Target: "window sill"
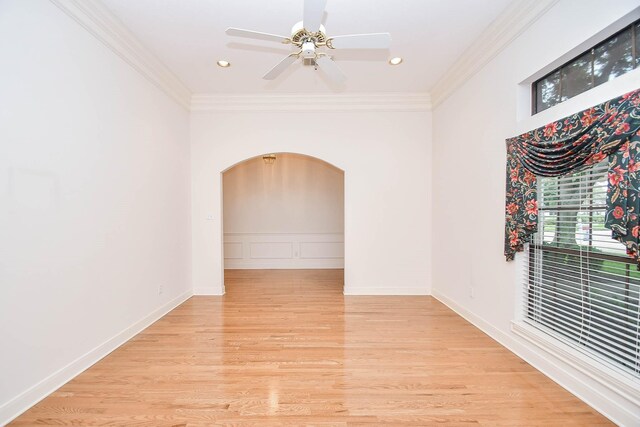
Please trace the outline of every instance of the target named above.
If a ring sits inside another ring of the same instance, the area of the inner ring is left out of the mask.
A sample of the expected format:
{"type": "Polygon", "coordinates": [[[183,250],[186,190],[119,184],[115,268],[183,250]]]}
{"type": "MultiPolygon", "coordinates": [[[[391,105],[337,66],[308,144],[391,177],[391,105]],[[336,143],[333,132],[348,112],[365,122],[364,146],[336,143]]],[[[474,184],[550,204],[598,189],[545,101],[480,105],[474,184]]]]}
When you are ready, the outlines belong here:
{"type": "Polygon", "coordinates": [[[512,332],[550,354],[624,398],[633,403],[640,406],[640,381],[624,373],[620,372],[601,363],[582,352],[566,344],[537,328],[523,321],[513,321],[511,325],[512,332]]]}

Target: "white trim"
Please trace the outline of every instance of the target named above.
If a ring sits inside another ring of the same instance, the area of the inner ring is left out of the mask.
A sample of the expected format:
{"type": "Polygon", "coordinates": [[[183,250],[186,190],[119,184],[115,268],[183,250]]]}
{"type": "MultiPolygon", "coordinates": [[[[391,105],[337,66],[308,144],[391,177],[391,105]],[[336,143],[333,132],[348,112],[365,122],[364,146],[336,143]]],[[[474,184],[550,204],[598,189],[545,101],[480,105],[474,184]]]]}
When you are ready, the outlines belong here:
{"type": "Polygon", "coordinates": [[[524,322],[517,322],[513,321],[511,325],[511,330],[518,335],[550,354],[566,363],[606,387],[633,403],[640,406],[640,381],[630,378],[594,361],[583,353],[556,339],[531,325],[524,322]]]}
{"type": "Polygon", "coordinates": [[[193,291],[193,295],[196,296],[220,296],[224,295],[224,288],[214,287],[195,287],[193,291]]]}
{"type": "Polygon", "coordinates": [[[370,285],[366,286],[352,285],[345,283],[344,292],[343,290],[344,295],[353,296],[426,296],[430,295],[426,285],[424,289],[418,290],[403,288],[397,288],[386,286],[382,286],[370,285]]]}
{"type": "Polygon", "coordinates": [[[339,111],[390,111],[409,112],[414,111],[425,112],[431,110],[431,100],[429,95],[425,93],[369,93],[356,95],[334,94],[264,94],[228,95],[194,94],[191,98],[191,111],[198,112],[221,111],[261,111],[298,112],[339,111]]]}
{"type": "Polygon", "coordinates": [[[520,81],[517,90],[517,135],[560,119],[630,91],[637,89],[640,78],[640,68],[635,69],[613,79],[585,91],[535,114],[532,113],[532,83],[574,58],[584,53],[634,22],[640,18],[640,6],[630,12],[571,49],[550,63],[520,81]]]}
{"type": "Polygon", "coordinates": [[[515,135],[519,135],[547,124],[554,121],[559,120],[583,110],[607,101],[611,99],[637,89],[640,84],[640,68],[636,68],[614,79],[597,86],[559,103],[534,115],[531,114],[531,93],[530,86],[523,85],[519,85],[521,97],[518,101],[520,108],[519,119],[516,126],[515,135]]]}
{"type": "Polygon", "coordinates": [[[124,26],[116,16],[97,0],[49,0],[57,7],[77,22],[90,33],[141,74],[171,97],[182,106],[188,109],[191,101],[191,92],[169,69],[138,41],[136,37],[124,26]]]}
{"type": "Polygon", "coordinates": [[[619,19],[613,22],[587,39],[582,42],[537,71],[521,81],[520,84],[529,86],[535,81],[541,78],[571,60],[585,53],[611,36],[627,27],[640,18],[640,7],[637,7],[619,19]]]}
{"type": "Polygon", "coordinates": [[[640,414],[636,408],[630,409],[631,404],[624,406],[618,401],[614,401],[603,396],[595,390],[591,389],[582,379],[566,369],[557,357],[550,357],[534,352],[527,344],[516,339],[516,335],[512,336],[501,331],[485,320],[455,302],[437,290],[433,290],[432,296],[447,306],[459,315],[482,331],[556,383],[618,425],[623,426],[635,426],[640,425],[640,414]]]}
{"type": "Polygon", "coordinates": [[[495,327],[488,322],[458,304],[438,291],[433,289],[432,296],[479,329],[499,343],[513,352],[517,354],[509,345],[512,338],[495,327]]]}
{"type": "Polygon", "coordinates": [[[144,76],[184,107],[193,111],[311,111],[430,111],[432,107],[438,105],[508,45],[559,0],[519,0],[508,6],[459,58],[433,87],[430,93],[374,93],[353,95],[337,94],[266,94],[230,95],[193,94],[175,74],[149,51],[122,23],[115,15],[98,0],[49,0],[144,76]]]}
{"type": "Polygon", "coordinates": [[[296,259],[292,258],[288,259],[232,259],[227,258],[225,261],[225,269],[261,270],[277,269],[281,270],[312,269],[344,269],[344,258],[314,259],[304,259],[300,258],[296,259]]]}
{"type": "Polygon", "coordinates": [[[432,106],[437,106],[507,47],[515,39],[560,0],[519,0],[511,3],[463,53],[435,84],[431,90],[432,106]]]}
{"type": "MultiPolygon", "coordinates": [[[[273,233],[271,232],[235,232],[225,232],[224,235],[227,236],[242,236],[246,235],[261,236],[297,236],[301,235],[324,236],[333,236],[338,235],[342,236],[344,234],[340,232],[320,232],[308,233],[286,232],[273,233]]],[[[318,160],[327,163],[323,160],[318,158],[318,160]]]]}
{"type": "Polygon", "coordinates": [[[223,234],[224,269],[337,269],[344,268],[344,233],[267,233],[229,232],[223,234]],[[320,252],[313,253],[314,246],[320,252]],[[259,253],[254,253],[255,248],[259,253]]]}
{"type": "Polygon", "coordinates": [[[33,406],[53,392],[96,363],[165,315],[188,299],[193,295],[191,291],[187,291],[166,303],[135,323],[101,344],[50,375],[0,407],[0,425],[5,425],[33,406]]]}

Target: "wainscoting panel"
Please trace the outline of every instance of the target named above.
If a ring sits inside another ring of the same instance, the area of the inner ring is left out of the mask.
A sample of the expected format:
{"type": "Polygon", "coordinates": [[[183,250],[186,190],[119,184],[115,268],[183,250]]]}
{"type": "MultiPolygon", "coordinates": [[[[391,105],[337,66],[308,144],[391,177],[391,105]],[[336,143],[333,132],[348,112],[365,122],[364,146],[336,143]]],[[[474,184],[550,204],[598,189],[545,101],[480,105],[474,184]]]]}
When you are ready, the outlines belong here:
{"type": "Polygon", "coordinates": [[[291,259],[293,255],[292,242],[250,242],[250,259],[291,259]]]}
{"type": "Polygon", "coordinates": [[[313,259],[344,258],[344,246],[343,242],[300,242],[300,258],[313,259]]]}
{"type": "Polygon", "coordinates": [[[286,233],[280,234],[272,233],[224,233],[224,256],[225,268],[232,269],[295,269],[318,268],[344,268],[344,234],[338,233],[300,234],[286,233]]]}
{"type": "Polygon", "coordinates": [[[234,242],[224,242],[224,249],[225,259],[243,259],[243,247],[242,243],[234,242]]]}

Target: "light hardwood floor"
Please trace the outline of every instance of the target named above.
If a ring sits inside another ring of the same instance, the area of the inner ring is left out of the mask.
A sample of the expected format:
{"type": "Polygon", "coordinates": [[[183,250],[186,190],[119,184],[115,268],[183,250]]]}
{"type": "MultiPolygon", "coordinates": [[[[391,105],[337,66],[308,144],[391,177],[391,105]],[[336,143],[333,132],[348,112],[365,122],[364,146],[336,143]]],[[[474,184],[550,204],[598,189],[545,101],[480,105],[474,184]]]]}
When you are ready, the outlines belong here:
{"type": "Polygon", "coordinates": [[[434,425],[533,426],[587,426],[611,424],[603,417],[431,297],[343,297],[341,270],[240,270],[227,272],[225,297],[193,297],[15,420],[13,425],[142,425],[167,426],[252,425],[268,426],[291,425],[434,425]]]}

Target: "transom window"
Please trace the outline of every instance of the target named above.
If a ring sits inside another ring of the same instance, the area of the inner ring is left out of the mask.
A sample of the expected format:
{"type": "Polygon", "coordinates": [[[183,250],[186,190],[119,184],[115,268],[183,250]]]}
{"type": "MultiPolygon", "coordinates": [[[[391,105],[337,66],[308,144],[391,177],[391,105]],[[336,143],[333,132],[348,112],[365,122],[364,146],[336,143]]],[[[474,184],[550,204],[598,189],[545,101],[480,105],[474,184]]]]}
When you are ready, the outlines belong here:
{"type": "Polygon", "coordinates": [[[589,169],[572,175],[538,179],[538,194],[539,216],[538,231],[529,246],[528,259],[526,265],[524,295],[524,321],[599,361],[636,378],[640,378],[640,274],[633,261],[626,254],[624,246],[611,238],[611,231],[605,228],[606,198],[608,174],[607,160],[589,169]]]}
{"type": "Polygon", "coordinates": [[[537,113],[626,73],[640,66],[640,19],[617,33],[533,83],[532,88],[533,95],[532,110],[533,115],[537,113]]]}

